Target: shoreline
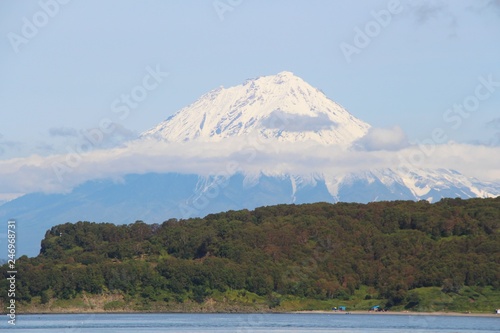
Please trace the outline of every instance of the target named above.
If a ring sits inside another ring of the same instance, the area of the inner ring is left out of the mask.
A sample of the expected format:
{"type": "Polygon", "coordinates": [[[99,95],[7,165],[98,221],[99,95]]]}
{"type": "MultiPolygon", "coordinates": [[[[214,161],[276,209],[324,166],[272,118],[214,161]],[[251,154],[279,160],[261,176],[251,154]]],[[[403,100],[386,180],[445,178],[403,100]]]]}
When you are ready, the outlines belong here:
{"type": "Polygon", "coordinates": [[[401,311],[373,312],[375,311],[335,311],[313,310],[308,311],[298,311],[290,312],[288,313],[307,314],[321,314],[344,315],[348,314],[363,315],[391,315],[414,316],[453,316],[468,317],[466,316],[475,317],[494,317],[500,318],[500,314],[490,313],[479,313],[457,312],[445,312],[441,311],[435,312],[423,312],[401,311]]]}
{"type": "Polygon", "coordinates": [[[500,318],[500,314],[490,313],[473,313],[451,312],[418,312],[404,311],[406,312],[398,311],[379,312],[369,311],[338,311],[316,310],[301,310],[303,311],[273,312],[174,312],[152,312],[130,311],[111,311],[85,312],[87,311],[79,312],[35,312],[19,313],[16,315],[67,315],[84,314],[89,315],[112,314],[204,314],[208,315],[213,314],[314,314],[337,315],[380,315],[417,316],[445,316],[468,317],[483,317],[500,318]]]}

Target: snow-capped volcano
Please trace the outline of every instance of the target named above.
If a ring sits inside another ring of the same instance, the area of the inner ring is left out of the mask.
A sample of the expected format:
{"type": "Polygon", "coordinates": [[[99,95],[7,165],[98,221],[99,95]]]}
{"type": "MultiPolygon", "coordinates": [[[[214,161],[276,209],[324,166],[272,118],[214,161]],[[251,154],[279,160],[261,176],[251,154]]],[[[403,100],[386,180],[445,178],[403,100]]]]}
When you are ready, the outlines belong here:
{"type": "MultiPolygon", "coordinates": [[[[284,203],[336,202],[367,202],[385,200],[426,200],[434,202],[447,197],[494,197],[500,195],[500,182],[485,182],[471,178],[449,169],[426,169],[405,163],[391,162],[373,165],[368,161],[378,161],[378,155],[384,157],[388,151],[369,151],[360,158],[357,149],[334,149],[351,147],[353,143],[367,134],[370,126],[356,118],[321,92],[288,71],[276,75],[257,78],[228,89],[220,88],[210,92],[142,135],[142,139],[157,138],[161,140],[136,140],[129,145],[116,150],[106,162],[117,163],[113,157],[130,167],[138,160],[142,170],[145,164],[151,171],[124,175],[121,182],[110,179],[92,179],[76,187],[69,193],[59,194],[31,193],[0,205],[0,221],[15,217],[22,222],[17,227],[25,240],[16,253],[34,255],[38,254],[40,241],[51,226],[68,221],[104,221],[118,223],[129,223],[138,219],[153,223],[159,223],[173,217],[182,218],[201,216],[226,210],[251,209],[261,206],[284,203]],[[240,137],[248,136],[267,138],[242,153],[240,137]],[[283,142],[270,144],[275,139],[283,142]],[[209,151],[208,158],[202,152],[209,151]]],[[[0,246],[5,246],[0,238],[0,246]]]]}
{"type": "Polygon", "coordinates": [[[182,109],[150,130],[142,134],[143,137],[155,136],[171,142],[179,142],[195,140],[206,141],[218,141],[225,138],[253,134],[257,134],[264,138],[274,138],[281,141],[294,142],[311,140],[323,144],[333,144],[345,147],[366,134],[370,126],[352,115],[341,106],[327,97],[321,92],[290,72],[282,72],[276,75],[266,76],[248,80],[240,85],[226,89],[222,87],[209,92],[190,105],[182,109]]]}

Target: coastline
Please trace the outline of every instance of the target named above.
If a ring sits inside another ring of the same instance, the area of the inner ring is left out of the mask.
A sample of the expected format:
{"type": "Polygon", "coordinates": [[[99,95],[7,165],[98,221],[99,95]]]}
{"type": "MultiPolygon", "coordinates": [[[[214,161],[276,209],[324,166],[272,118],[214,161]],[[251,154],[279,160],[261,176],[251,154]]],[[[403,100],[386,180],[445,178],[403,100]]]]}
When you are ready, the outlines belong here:
{"type": "Polygon", "coordinates": [[[36,312],[29,312],[19,313],[19,315],[62,315],[87,314],[91,315],[96,314],[257,314],[311,314],[334,315],[378,315],[385,316],[389,315],[408,316],[446,316],[469,317],[481,317],[500,318],[500,314],[490,313],[473,313],[451,312],[423,312],[401,311],[376,312],[372,311],[337,311],[315,310],[303,310],[299,311],[290,311],[282,312],[278,311],[252,312],[226,312],[222,311],[206,312],[196,312],[174,311],[163,312],[155,311],[72,311],[36,312]]]}
{"type": "Polygon", "coordinates": [[[500,314],[490,313],[480,313],[458,312],[444,312],[440,311],[436,312],[423,312],[401,311],[376,312],[372,311],[335,311],[313,310],[308,311],[294,311],[288,313],[297,314],[320,314],[343,315],[349,314],[362,315],[392,315],[415,316],[442,316],[479,317],[489,317],[500,318],[500,314]]]}

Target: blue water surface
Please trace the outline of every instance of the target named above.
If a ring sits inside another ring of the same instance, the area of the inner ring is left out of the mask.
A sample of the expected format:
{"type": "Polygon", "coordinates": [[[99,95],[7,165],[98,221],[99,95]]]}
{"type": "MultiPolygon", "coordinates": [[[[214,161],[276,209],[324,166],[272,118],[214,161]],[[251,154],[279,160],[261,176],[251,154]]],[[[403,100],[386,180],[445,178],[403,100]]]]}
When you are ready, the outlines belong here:
{"type": "Polygon", "coordinates": [[[500,333],[500,317],[446,316],[367,314],[220,314],[137,314],[67,314],[33,315],[17,315],[15,326],[8,324],[6,315],[0,325],[0,330],[6,330],[18,333],[22,332],[39,333],[57,332],[72,333],[129,332],[178,332],[187,333],[216,332],[239,332],[243,333],[272,332],[420,332],[489,332],[500,333]]]}

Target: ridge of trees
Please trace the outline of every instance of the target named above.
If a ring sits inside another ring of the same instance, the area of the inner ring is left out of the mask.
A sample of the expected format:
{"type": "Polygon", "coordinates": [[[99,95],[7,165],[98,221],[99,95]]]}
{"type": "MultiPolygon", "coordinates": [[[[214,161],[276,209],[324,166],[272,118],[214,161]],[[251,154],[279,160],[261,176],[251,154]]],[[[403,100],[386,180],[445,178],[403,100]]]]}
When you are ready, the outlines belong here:
{"type": "MultiPolygon", "coordinates": [[[[411,290],[423,287],[441,287],[443,292],[456,292],[465,286],[489,286],[500,289],[500,199],[442,199],[436,203],[405,201],[379,202],[366,204],[348,203],[323,203],[261,207],[252,211],[246,210],[232,211],[184,220],[171,219],[161,224],[147,224],[141,221],[126,225],[87,222],[67,223],[55,226],[46,232],[39,255],[33,258],[21,257],[16,264],[18,271],[16,297],[26,302],[39,295],[44,303],[50,297],[68,299],[82,292],[92,293],[117,292],[153,300],[178,301],[188,298],[201,303],[214,291],[243,290],[260,295],[278,294],[317,299],[349,299],[360,286],[368,286],[374,293],[368,297],[386,299],[388,306],[414,302],[411,290]]],[[[0,297],[7,301],[6,274],[2,274],[0,297]]],[[[7,272],[5,264],[1,271],[7,272]]]]}

